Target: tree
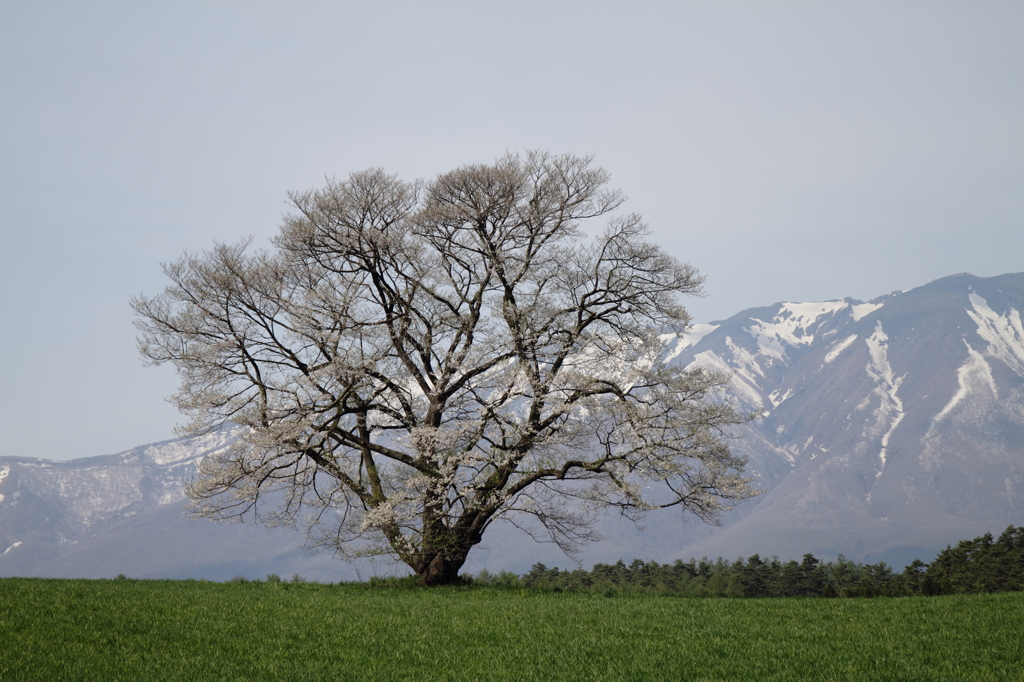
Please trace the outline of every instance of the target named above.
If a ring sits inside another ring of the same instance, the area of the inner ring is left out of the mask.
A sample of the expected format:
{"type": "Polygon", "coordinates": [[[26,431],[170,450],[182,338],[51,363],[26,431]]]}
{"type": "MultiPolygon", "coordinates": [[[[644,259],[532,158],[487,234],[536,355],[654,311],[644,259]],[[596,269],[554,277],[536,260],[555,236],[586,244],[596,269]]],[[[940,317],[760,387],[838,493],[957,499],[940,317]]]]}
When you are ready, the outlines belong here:
{"type": "Polygon", "coordinates": [[[623,204],[622,193],[607,189],[608,174],[585,158],[534,153],[456,169],[428,183],[407,183],[378,169],[361,172],[318,189],[289,195],[296,212],[286,217],[271,250],[248,252],[249,241],[215,247],[163,266],[171,284],[159,296],[134,298],[141,355],[151,364],[174,363],[182,382],[172,401],[191,419],[181,431],[193,434],[233,423],[241,435],[229,451],[206,457],[188,491],[191,514],[218,520],[255,518],[269,524],[302,524],[312,546],[332,548],[344,556],[386,553],[408,564],[426,585],[450,583],[492,522],[505,518],[570,552],[593,535],[592,522],[600,509],[615,508],[632,518],[654,509],[677,506],[711,523],[728,502],[753,495],[741,458],[731,453],[726,439],[747,418],[717,396],[729,377],[702,369],[681,370],[661,364],[659,334],[684,331],[689,319],[678,298],[701,292],[702,276],[645,240],[647,229],[638,214],[609,216],[623,204]],[[609,215],[605,231],[588,239],[580,224],[609,215]]]}

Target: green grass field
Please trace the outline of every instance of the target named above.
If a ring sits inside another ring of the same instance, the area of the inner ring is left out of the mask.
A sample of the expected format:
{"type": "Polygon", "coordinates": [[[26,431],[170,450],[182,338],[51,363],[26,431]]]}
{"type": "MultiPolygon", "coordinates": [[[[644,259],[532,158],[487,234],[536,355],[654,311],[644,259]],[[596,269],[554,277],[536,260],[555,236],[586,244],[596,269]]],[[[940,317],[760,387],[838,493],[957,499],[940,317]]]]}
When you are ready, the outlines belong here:
{"type": "Polygon", "coordinates": [[[1024,593],[924,598],[823,600],[688,599],[656,596],[509,591],[495,588],[377,589],[356,585],[217,583],[186,581],[94,581],[4,579],[0,581],[0,680],[610,680],[769,680],[773,679],[1024,680],[1024,593]]]}

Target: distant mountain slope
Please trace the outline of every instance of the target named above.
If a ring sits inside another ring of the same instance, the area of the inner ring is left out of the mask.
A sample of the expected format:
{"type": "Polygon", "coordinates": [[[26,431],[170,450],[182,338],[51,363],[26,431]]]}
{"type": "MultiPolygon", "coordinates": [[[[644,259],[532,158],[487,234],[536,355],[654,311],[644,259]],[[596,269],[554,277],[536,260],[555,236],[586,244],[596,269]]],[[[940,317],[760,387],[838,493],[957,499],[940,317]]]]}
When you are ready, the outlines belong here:
{"type": "Polygon", "coordinates": [[[929,555],[948,543],[1024,520],[1024,334],[1020,312],[1024,307],[1024,273],[982,279],[966,274],[944,278],[918,288],[862,303],[850,300],[815,303],[785,303],[744,312],[701,332],[699,340],[675,339],[673,363],[700,363],[734,372],[731,394],[749,409],[762,414],[737,447],[750,457],[750,468],[761,473],[766,493],[734,513],[727,528],[677,551],[674,556],[774,554],[797,557],[802,552],[901,562],[919,554],[929,555]]]}
{"type": "Polygon", "coordinates": [[[227,446],[233,437],[226,431],[205,436],[146,445],[121,454],[60,462],[23,458],[0,458],[0,575],[26,575],[46,577],[115,577],[119,572],[135,577],[203,578],[224,581],[240,574],[255,579],[270,573],[288,576],[298,573],[306,578],[331,581],[391,573],[387,566],[346,565],[324,554],[312,556],[299,549],[303,539],[293,531],[238,524],[219,524],[190,520],[182,513],[183,487],[203,456],[227,446]]]}
{"type": "MultiPolygon", "coordinates": [[[[584,550],[583,563],[635,558],[660,561],[701,556],[734,558],[757,553],[795,559],[807,551],[828,559],[842,553],[855,560],[884,560],[900,565],[918,556],[927,560],[947,544],[1024,521],[1024,273],[990,278],[957,275],[865,303],[852,300],[781,304],[748,310],[718,323],[697,325],[683,337],[665,336],[664,361],[683,366],[700,364],[732,373],[731,398],[758,415],[734,446],[748,457],[765,493],[727,514],[720,529],[680,521],[676,513],[651,514],[643,532],[615,517],[602,523],[609,539],[584,550]]],[[[311,556],[300,552],[301,537],[292,531],[187,520],[181,512],[182,487],[201,457],[229,444],[229,433],[143,446],[118,455],[61,462],[0,457],[0,575],[111,577],[121,572],[138,577],[260,577],[270,572],[328,580],[348,579],[397,570],[384,565],[345,565],[327,555],[311,556]]],[[[538,545],[508,526],[498,526],[472,554],[466,570],[527,570],[535,561],[568,566],[568,560],[550,545],[538,545]]]]}

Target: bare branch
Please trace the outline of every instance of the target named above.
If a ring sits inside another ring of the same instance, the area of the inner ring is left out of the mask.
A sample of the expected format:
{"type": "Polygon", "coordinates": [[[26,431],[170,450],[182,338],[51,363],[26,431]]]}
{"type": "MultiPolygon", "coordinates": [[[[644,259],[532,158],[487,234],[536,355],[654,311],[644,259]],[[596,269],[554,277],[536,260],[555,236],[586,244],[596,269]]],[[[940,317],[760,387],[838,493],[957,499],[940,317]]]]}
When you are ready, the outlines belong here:
{"type": "Polygon", "coordinates": [[[531,152],[450,171],[427,183],[408,183],[374,169],[290,197],[293,206],[269,252],[249,253],[249,240],[185,256],[164,268],[170,283],[161,295],[134,298],[141,356],[150,364],[173,363],[182,379],[174,400],[195,432],[232,424],[242,428],[238,446],[206,462],[189,491],[194,513],[215,518],[257,517],[269,523],[306,523],[311,543],[332,547],[342,555],[388,552],[409,564],[428,583],[450,581],[492,521],[529,515],[567,552],[593,537],[591,511],[611,507],[632,515],[677,505],[712,523],[727,503],[755,493],[725,441],[746,418],[717,397],[728,378],[707,371],[660,366],[660,333],[684,330],[689,320],[679,297],[702,294],[701,274],[647,241],[648,229],[636,214],[614,215],[598,238],[586,239],[580,225],[618,211],[625,198],[607,187],[609,176],[588,157],[531,152]]]}

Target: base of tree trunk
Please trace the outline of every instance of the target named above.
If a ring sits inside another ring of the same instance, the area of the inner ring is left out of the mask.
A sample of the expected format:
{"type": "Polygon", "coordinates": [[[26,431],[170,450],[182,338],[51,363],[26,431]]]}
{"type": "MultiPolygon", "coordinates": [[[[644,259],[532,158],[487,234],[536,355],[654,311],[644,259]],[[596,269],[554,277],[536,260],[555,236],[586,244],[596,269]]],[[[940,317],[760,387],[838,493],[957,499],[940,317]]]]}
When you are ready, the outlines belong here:
{"type": "Polygon", "coordinates": [[[419,577],[419,585],[428,587],[466,584],[466,580],[458,575],[459,571],[465,563],[465,557],[459,558],[448,557],[438,554],[428,560],[425,559],[413,568],[419,577]]]}

